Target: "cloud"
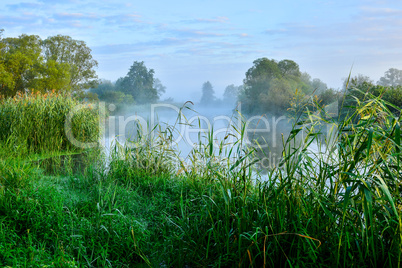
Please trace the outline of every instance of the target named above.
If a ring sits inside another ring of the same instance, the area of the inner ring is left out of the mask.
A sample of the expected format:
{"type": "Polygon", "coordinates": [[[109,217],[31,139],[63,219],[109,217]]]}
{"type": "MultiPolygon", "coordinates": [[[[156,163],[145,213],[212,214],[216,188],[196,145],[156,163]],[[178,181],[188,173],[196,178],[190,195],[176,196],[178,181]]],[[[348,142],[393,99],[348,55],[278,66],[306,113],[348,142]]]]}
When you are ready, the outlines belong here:
{"type": "Polygon", "coordinates": [[[184,20],[180,21],[180,23],[185,24],[224,24],[229,23],[229,18],[224,16],[216,16],[218,17],[210,18],[197,18],[189,20],[184,20]]]}
{"type": "Polygon", "coordinates": [[[215,23],[227,23],[229,22],[229,18],[222,16],[218,16],[220,17],[217,17],[213,19],[201,19],[201,18],[194,20],[198,22],[215,23]]]}

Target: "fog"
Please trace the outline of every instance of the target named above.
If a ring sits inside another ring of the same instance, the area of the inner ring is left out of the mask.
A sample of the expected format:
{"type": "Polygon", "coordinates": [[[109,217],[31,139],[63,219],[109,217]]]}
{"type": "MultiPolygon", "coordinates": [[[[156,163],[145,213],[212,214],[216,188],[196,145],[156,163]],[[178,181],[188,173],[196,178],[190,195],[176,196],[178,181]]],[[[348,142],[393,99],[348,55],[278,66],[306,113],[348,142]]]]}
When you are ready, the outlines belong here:
{"type": "Polygon", "coordinates": [[[283,148],[282,138],[286,139],[292,127],[291,123],[287,117],[270,115],[256,116],[244,116],[240,103],[235,106],[223,103],[219,106],[205,106],[189,102],[180,104],[165,103],[161,102],[156,104],[126,106],[118,109],[113,105],[108,105],[109,116],[105,121],[105,128],[103,142],[106,154],[110,155],[114,143],[125,144],[127,140],[134,141],[139,135],[157,135],[169,127],[173,131],[172,147],[177,151],[177,156],[184,160],[188,159],[190,153],[194,147],[198,146],[200,142],[204,145],[208,143],[208,135],[212,133],[215,153],[219,151],[219,145],[224,141],[228,150],[241,137],[240,130],[245,126],[243,138],[245,146],[257,148],[257,156],[261,158],[260,165],[264,168],[270,168],[278,165],[283,148]]]}

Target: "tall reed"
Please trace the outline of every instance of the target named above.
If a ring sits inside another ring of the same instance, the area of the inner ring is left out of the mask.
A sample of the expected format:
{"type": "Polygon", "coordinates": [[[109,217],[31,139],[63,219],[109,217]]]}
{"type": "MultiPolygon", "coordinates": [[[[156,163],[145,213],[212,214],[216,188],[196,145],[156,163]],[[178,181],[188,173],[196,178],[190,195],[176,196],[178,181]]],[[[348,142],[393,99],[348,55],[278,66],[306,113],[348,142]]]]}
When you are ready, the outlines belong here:
{"type": "MultiPolygon", "coordinates": [[[[69,96],[57,94],[53,92],[42,94],[37,92],[23,94],[19,93],[13,98],[6,98],[0,99],[0,142],[6,144],[13,150],[25,151],[31,153],[38,153],[53,152],[78,149],[68,139],[65,127],[66,118],[80,103],[69,96]]],[[[95,106],[88,105],[87,108],[78,110],[72,118],[71,131],[73,136],[80,142],[90,142],[97,141],[99,137],[99,117],[95,106]]]]}

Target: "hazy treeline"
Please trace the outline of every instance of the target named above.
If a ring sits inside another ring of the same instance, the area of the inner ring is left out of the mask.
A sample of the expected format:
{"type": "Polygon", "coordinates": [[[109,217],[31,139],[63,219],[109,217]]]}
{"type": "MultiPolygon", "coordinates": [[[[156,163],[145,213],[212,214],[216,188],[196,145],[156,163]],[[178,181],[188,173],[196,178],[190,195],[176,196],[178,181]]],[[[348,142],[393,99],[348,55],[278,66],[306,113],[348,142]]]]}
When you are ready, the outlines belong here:
{"type": "Polygon", "coordinates": [[[329,89],[326,84],[317,78],[313,79],[309,74],[300,72],[298,63],[291,60],[286,60],[277,61],[273,59],[261,58],[254,61],[252,66],[245,74],[243,85],[237,86],[231,85],[227,86],[224,92],[222,100],[215,98],[212,86],[209,81],[203,84],[202,91],[203,92],[200,103],[206,105],[218,102],[228,103],[232,104],[238,101],[242,102],[242,110],[247,113],[282,113],[287,111],[295,101],[295,97],[301,99],[306,96],[314,94],[319,101],[326,104],[334,101],[337,97],[337,92],[333,89],[329,89]]]}
{"type": "Polygon", "coordinates": [[[402,71],[395,68],[390,68],[376,83],[367,76],[359,74],[357,76],[345,78],[342,89],[328,88],[327,84],[317,78],[312,79],[308,73],[300,71],[299,66],[296,62],[287,59],[279,61],[273,59],[261,58],[254,61],[252,66],[245,74],[245,78],[242,86],[237,86],[231,85],[226,87],[222,100],[215,97],[215,92],[212,85],[209,81],[205,82],[202,87],[202,96],[200,102],[204,106],[226,103],[234,104],[237,102],[242,102],[242,111],[251,114],[262,113],[281,114],[298,111],[307,105],[314,107],[308,104],[312,102],[324,106],[338,102],[338,107],[343,107],[345,110],[347,106],[355,105],[357,99],[363,99],[365,94],[369,93],[376,97],[380,97],[391,104],[402,108],[402,71]],[[346,105],[343,105],[344,97],[345,97],[346,105]]]}
{"type": "Polygon", "coordinates": [[[148,69],[143,62],[139,62],[135,61],[130,68],[126,76],[120,78],[114,83],[107,80],[102,81],[100,85],[96,88],[91,88],[91,92],[96,94],[102,100],[117,104],[150,103],[158,101],[160,97],[165,91],[165,86],[163,86],[160,80],[154,77],[155,71],[152,69],[148,69]]]}

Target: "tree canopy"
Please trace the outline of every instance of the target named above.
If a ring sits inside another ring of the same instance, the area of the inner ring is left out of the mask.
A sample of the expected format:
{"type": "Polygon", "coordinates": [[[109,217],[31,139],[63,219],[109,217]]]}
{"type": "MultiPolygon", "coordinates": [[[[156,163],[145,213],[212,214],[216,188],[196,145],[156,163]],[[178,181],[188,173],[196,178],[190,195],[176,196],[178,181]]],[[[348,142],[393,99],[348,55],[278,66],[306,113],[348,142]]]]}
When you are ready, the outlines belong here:
{"type": "Polygon", "coordinates": [[[98,82],[96,73],[94,69],[98,65],[97,61],[92,58],[91,49],[86,46],[85,42],[72,39],[71,37],[59,35],[42,40],[39,36],[23,34],[15,38],[1,38],[2,30],[0,33],[0,95],[13,96],[18,92],[24,92],[28,90],[33,90],[42,92],[46,92],[51,90],[77,93],[94,85],[98,82]]]}
{"type": "Polygon", "coordinates": [[[155,73],[153,69],[148,69],[143,62],[134,61],[128,72],[126,76],[117,80],[116,85],[116,89],[125,93],[132,96],[137,103],[149,103],[157,101],[159,98],[160,94],[164,92],[164,88],[161,84],[159,80],[155,83],[154,73],[155,73]],[[158,89],[154,86],[157,85],[158,89]]]}
{"type": "Polygon", "coordinates": [[[153,69],[148,69],[143,62],[134,61],[127,74],[125,77],[121,77],[114,83],[104,79],[98,87],[91,88],[91,93],[96,93],[101,100],[116,104],[124,103],[128,104],[137,103],[149,103],[156,102],[165,91],[166,87],[162,84],[160,80],[154,77],[155,73],[153,69]]]}
{"type": "Polygon", "coordinates": [[[242,101],[243,108],[246,112],[251,113],[263,111],[264,112],[282,113],[289,107],[292,96],[298,87],[302,92],[307,93],[311,88],[311,86],[306,84],[302,78],[302,74],[299,69],[299,65],[295,62],[291,60],[287,60],[277,61],[273,59],[261,58],[254,61],[252,66],[246,73],[246,77],[244,80],[244,88],[239,99],[242,101]]]}

